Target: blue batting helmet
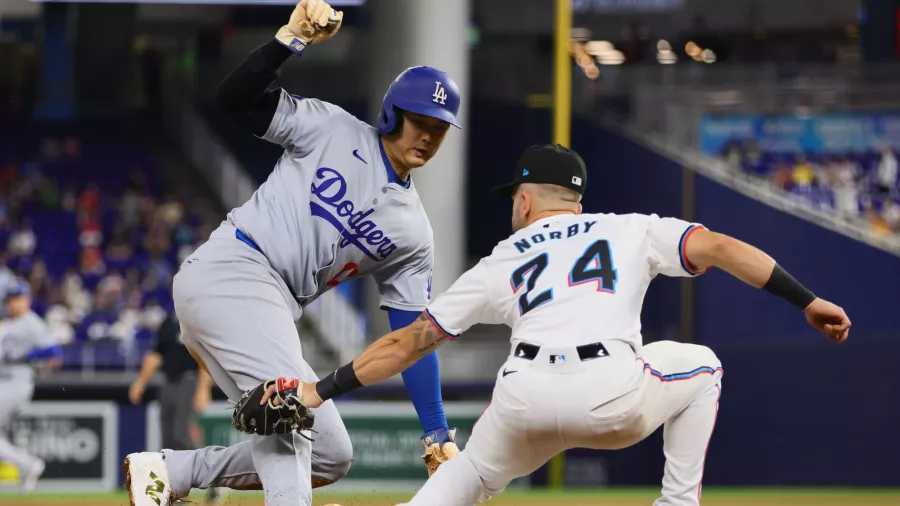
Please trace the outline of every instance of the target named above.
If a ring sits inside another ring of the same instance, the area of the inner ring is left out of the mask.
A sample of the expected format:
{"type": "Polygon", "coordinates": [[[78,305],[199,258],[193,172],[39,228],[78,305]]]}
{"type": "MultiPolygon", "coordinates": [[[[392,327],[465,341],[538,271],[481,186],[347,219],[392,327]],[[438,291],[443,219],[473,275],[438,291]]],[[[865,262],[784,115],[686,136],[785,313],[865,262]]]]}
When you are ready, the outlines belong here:
{"type": "Polygon", "coordinates": [[[403,71],[389,87],[385,95],[381,112],[378,119],[378,132],[384,136],[395,131],[400,126],[395,108],[439,119],[459,128],[456,117],[460,104],[460,93],[457,85],[449,75],[432,67],[416,66],[403,71]]]}
{"type": "Polygon", "coordinates": [[[28,282],[20,279],[16,279],[7,289],[5,296],[6,300],[13,297],[26,296],[30,295],[31,290],[28,282]]]}

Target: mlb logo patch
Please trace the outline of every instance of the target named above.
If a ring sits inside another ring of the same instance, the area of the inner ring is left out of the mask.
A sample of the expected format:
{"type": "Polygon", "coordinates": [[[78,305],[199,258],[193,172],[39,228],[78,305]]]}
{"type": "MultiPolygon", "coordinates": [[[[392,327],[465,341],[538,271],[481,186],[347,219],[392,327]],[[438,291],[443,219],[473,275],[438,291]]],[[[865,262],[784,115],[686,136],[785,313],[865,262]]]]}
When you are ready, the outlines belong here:
{"type": "Polygon", "coordinates": [[[565,363],[566,361],[566,356],[564,355],[550,355],[550,363],[552,364],[561,363],[565,363]]]}
{"type": "Polygon", "coordinates": [[[307,44],[297,38],[294,38],[290,44],[290,48],[296,52],[301,52],[305,49],[306,45],[307,44]]]}
{"type": "Polygon", "coordinates": [[[581,186],[582,182],[582,180],[581,178],[577,176],[573,176],[572,179],[572,183],[577,186],[581,186]]]}

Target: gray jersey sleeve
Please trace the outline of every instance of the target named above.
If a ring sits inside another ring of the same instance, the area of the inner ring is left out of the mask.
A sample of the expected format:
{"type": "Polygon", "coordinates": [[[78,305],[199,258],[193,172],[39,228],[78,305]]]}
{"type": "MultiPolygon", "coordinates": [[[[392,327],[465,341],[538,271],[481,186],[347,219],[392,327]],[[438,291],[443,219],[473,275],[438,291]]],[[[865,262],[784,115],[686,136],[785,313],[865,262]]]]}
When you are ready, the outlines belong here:
{"type": "Polygon", "coordinates": [[[429,242],[427,246],[420,248],[406,261],[396,263],[375,273],[374,278],[378,285],[381,298],[380,304],[381,308],[390,308],[408,311],[422,311],[429,304],[431,293],[431,279],[434,261],[433,242],[429,242]]]}
{"type": "Polygon", "coordinates": [[[262,138],[268,141],[300,153],[309,153],[324,137],[336,134],[336,128],[358,120],[336,105],[312,98],[302,98],[293,96],[282,90],[279,104],[274,115],[269,128],[262,138]]]}
{"type": "Polygon", "coordinates": [[[22,361],[31,351],[47,348],[58,344],[44,321],[34,313],[30,313],[22,317],[10,322],[6,329],[6,334],[2,340],[2,351],[6,360],[11,362],[22,361]]]}

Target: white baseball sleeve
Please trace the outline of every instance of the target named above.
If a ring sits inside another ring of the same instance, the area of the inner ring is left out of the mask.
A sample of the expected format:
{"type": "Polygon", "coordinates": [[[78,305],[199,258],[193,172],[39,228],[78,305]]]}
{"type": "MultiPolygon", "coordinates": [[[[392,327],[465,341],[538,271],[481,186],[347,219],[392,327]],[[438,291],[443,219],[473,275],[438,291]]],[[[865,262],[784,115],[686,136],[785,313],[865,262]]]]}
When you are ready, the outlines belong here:
{"type": "Polygon", "coordinates": [[[647,217],[649,221],[647,232],[650,242],[650,261],[653,274],[661,274],[673,277],[689,277],[696,276],[705,272],[695,268],[685,254],[687,242],[694,231],[706,228],[699,224],[691,223],[675,218],[662,218],[654,214],[647,217]]]}
{"type": "Polygon", "coordinates": [[[438,329],[450,338],[454,339],[474,325],[480,323],[502,323],[501,316],[492,309],[487,290],[488,269],[483,258],[477,265],[463,274],[447,291],[442,294],[425,310],[425,314],[438,329]]]}

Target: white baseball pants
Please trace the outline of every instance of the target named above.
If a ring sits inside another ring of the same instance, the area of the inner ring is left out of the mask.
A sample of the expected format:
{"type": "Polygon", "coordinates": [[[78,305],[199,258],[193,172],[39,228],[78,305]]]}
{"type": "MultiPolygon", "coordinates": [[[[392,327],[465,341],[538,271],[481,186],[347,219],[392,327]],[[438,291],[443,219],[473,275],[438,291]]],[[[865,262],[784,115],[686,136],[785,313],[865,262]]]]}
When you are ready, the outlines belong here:
{"type": "Polygon", "coordinates": [[[534,360],[511,357],[500,371],[491,403],[477,423],[465,448],[456,458],[442,465],[407,505],[412,506],[472,506],[501,492],[514,479],[530,474],[558,453],[570,448],[621,449],[636,444],[664,425],[664,449],[666,460],[661,496],[653,506],[695,506],[700,504],[701,487],[706,451],[714,428],[721,389],[722,364],[708,347],[664,341],[647,345],[636,353],[625,342],[604,342],[610,356],[581,362],[574,348],[552,349],[543,346],[534,360]],[[550,363],[549,355],[566,355],[567,361],[550,363]]]}

